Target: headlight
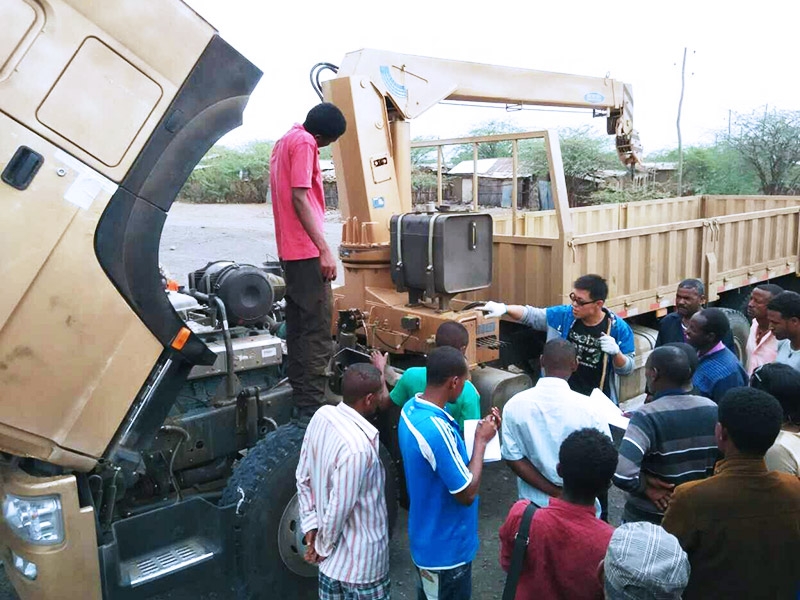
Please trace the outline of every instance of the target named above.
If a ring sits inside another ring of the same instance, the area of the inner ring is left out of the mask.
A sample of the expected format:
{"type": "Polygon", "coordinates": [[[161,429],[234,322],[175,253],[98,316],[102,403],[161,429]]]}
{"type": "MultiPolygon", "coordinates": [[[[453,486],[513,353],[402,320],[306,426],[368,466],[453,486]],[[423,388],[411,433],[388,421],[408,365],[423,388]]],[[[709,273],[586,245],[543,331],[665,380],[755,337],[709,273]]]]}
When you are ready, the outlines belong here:
{"type": "Polygon", "coordinates": [[[21,497],[9,494],[3,499],[3,516],[12,532],[22,539],[33,544],[46,545],[53,545],[61,543],[64,538],[63,520],[60,499],[58,495],[31,497],[21,497]]]}

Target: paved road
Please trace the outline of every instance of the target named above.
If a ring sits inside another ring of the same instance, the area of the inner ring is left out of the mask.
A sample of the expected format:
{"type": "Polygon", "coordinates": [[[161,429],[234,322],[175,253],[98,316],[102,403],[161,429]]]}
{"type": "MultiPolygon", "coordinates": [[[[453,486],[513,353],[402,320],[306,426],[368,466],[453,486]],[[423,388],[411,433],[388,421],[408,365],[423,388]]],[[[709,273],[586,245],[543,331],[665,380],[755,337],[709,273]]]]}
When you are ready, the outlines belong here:
{"type": "MultiPolygon", "coordinates": [[[[209,261],[228,260],[260,266],[264,260],[277,260],[277,245],[275,237],[275,225],[270,204],[233,205],[219,204],[206,205],[175,203],[170,211],[163,231],[160,252],[160,263],[168,270],[172,277],[186,285],[188,273],[201,268],[209,261]]],[[[341,226],[338,212],[327,214],[325,225],[325,237],[332,249],[337,255],[341,236],[341,226]]],[[[342,281],[343,271],[339,263],[338,283],[342,281]]]]}

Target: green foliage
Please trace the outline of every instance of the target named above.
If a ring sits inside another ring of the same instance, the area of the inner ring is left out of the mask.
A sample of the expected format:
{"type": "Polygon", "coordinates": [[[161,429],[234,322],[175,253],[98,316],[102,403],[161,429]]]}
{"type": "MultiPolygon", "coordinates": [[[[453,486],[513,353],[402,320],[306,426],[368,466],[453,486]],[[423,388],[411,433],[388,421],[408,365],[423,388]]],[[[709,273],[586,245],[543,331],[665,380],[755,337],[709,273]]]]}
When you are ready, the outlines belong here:
{"type": "MultiPolygon", "coordinates": [[[[507,122],[494,120],[485,122],[470,130],[466,135],[470,137],[496,135],[522,132],[523,130],[507,122]]],[[[478,159],[490,158],[509,157],[512,155],[512,143],[509,141],[499,141],[478,144],[478,159]]],[[[466,160],[473,160],[473,144],[464,144],[454,147],[452,161],[454,165],[466,160]]]]}
{"type": "Polygon", "coordinates": [[[685,151],[683,170],[684,193],[695,194],[725,194],[738,195],[759,193],[760,186],[754,170],[742,157],[738,152],[725,142],[721,142],[711,146],[691,147],[685,151]]]}
{"type": "MultiPolygon", "coordinates": [[[[622,168],[612,147],[610,139],[597,135],[587,126],[574,129],[570,128],[559,131],[559,135],[564,173],[567,178],[574,178],[581,179],[594,175],[599,171],[605,169],[618,169],[622,168]]],[[[547,177],[548,163],[543,141],[536,144],[524,146],[520,143],[520,163],[529,166],[537,177],[542,178],[547,177]]]]}
{"type": "Polygon", "coordinates": [[[744,115],[740,114],[736,116],[734,130],[739,132],[729,138],[730,145],[754,171],[763,194],[787,194],[796,190],[800,181],[800,170],[797,165],[800,160],[800,111],[764,110],[744,115]]]}
{"type": "Polygon", "coordinates": [[[637,201],[664,198],[670,196],[669,190],[661,185],[652,185],[646,188],[637,188],[623,189],[605,188],[592,192],[589,196],[587,204],[627,203],[637,201]]]}
{"type": "Polygon", "coordinates": [[[180,198],[184,201],[202,203],[214,203],[230,201],[238,201],[265,202],[269,179],[269,161],[273,143],[266,141],[254,141],[240,148],[230,148],[216,144],[201,161],[189,177],[180,194],[180,198]]]}

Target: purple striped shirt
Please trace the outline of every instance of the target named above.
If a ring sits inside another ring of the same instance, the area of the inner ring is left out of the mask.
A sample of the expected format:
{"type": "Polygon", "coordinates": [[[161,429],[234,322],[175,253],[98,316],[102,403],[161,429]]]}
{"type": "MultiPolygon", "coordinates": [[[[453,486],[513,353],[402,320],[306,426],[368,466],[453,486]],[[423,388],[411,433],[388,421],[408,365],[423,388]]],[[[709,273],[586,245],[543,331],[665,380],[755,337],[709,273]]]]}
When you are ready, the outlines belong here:
{"type": "Polygon", "coordinates": [[[385,475],[379,456],[379,431],[356,411],[343,402],[336,406],[322,406],[311,420],[305,434],[296,475],[302,533],[317,529],[315,548],[318,554],[327,557],[319,566],[321,572],[329,578],[348,583],[371,583],[386,576],[389,568],[388,523],[384,489],[385,475]]]}

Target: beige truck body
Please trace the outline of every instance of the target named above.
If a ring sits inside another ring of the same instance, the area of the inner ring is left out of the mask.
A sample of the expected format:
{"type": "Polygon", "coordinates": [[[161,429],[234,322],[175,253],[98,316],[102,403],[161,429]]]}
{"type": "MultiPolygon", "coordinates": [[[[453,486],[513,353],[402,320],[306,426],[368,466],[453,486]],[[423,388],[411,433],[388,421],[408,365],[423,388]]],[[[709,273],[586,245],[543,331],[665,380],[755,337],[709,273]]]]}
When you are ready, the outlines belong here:
{"type": "Polygon", "coordinates": [[[511,303],[545,306],[566,303],[574,280],[584,273],[599,273],[607,278],[609,289],[608,307],[623,317],[632,317],[672,307],[677,286],[682,279],[697,278],[705,283],[709,302],[717,300],[721,293],[790,274],[798,274],[800,199],[788,196],[690,196],[637,202],[519,213],[495,218],[493,284],[479,296],[511,303]],[[559,227],[564,209],[571,217],[559,227]]]}

